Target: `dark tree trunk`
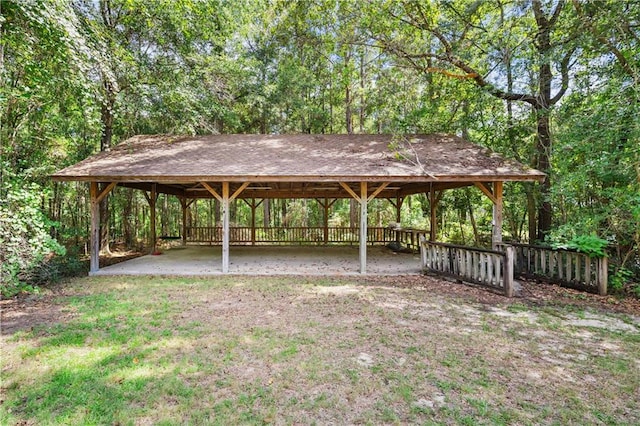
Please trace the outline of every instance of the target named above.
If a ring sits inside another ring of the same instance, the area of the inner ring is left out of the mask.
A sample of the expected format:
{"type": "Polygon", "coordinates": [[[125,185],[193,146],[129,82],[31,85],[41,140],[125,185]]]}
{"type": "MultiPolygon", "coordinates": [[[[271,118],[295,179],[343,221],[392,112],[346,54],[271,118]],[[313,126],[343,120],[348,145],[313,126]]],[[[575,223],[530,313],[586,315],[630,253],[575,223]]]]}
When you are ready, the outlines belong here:
{"type": "Polygon", "coordinates": [[[357,226],[359,222],[358,217],[358,213],[357,209],[358,205],[357,201],[352,198],[348,201],[350,201],[350,208],[349,212],[350,212],[349,216],[350,220],[350,228],[354,230],[357,226]]]}
{"type": "Polygon", "coordinates": [[[360,58],[360,94],[359,117],[359,132],[364,134],[365,114],[365,61],[365,52],[363,51],[360,58]]]}
{"type": "Polygon", "coordinates": [[[538,230],[537,239],[543,242],[551,229],[552,219],[552,207],[550,199],[551,195],[550,159],[551,143],[550,123],[548,109],[535,109],[538,116],[538,137],[536,149],[538,157],[536,167],[539,170],[547,174],[546,180],[540,184],[540,192],[541,198],[537,213],[538,219],[538,230]]]}
{"type": "MultiPolygon", "coordinates": [[[[345,85],[345,125],[347,134],[353,134],[353,119],[351,107],[352,105],[350,81],[348,79],[345,85]]],[[[344,62],[345,70],[345,74],[348,73],[349,64],[351,56],[349,50],[345,56],[345,64],[344,62]]]]}
{"type": "Polygon", "coordinates": [[[551,228],[552,220],[551,191],[551,179],[550,175],[551,167],[551,154],[552,142],[550,122],[551,88],[553,77],[551,65],[551,32],[554,18],[549,19],[542,12],[538,0],[534,4],[534,11],[538,27],[538,32],[536,38],[539,57],[542,61],[539,71],[539,91],[538,102],[533,106],[537,122],[537,141],[536,145],[537,157],[536,168],[548,175],[540,187],[541,198],[538,210],[538,233],[537,237],[539,241],[544,241],[551,228]]]}
{"type": "Polygon", "coordinates": [[[125,204],[123,210],[123,237],[125,245],[127,249],[131,249],[133,246],[133,237],[132,226],[131,222],[132,216],[133,190],[129,188],[125,190],[126,192],[126,197],[125,204]]]}
{"type": "MultiPolygon", "coordinates": [[[[100,151],[110,151],[113,135],[114,113],[116,94],[114,84],[110,82],[105,78],[103,81],[104,97],[101,108],[101,116],[102,130],[100,147],[100,151]]],[[[100,250],[107,254],[111,254],[110,250],[109,219],[110,214],[109,207],[109,194],[103,198],[100,204],[100,250]]]]}
{"type": "Polygon", "coordinates": [[[271,218],[270,211],[270,199],[264,199],[263,202],[263,227],[268,228],[266,227],[270,227],[271,218]]]}

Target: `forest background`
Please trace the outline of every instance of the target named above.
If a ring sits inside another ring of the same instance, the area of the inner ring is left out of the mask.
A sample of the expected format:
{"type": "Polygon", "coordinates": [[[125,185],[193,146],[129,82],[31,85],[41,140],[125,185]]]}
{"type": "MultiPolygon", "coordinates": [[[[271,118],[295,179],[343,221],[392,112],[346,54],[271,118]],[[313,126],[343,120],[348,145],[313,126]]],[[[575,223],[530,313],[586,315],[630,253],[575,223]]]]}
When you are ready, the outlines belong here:
{"type": "MultiPolygon", "coordinates": [[[[505,191],[505,239],[569,246],[606,244],[611,266],[610,281],[614,290],[640,293],[640,96],[640,1],[527,0],[367,1],[189,0],[1,0],[0,7],[0,236],[1,292],[6,296],[85,268],[89,222],[87,184],[52,182],[48,175],[137,134],[284,133],[454,133],[549,174],[544,184],[507,184],[505,191]]],[[[475,188],[447,191],[439,205],[439,240],[480,246],[490,237],[491,205],[475,188]]],[[[141,248],[148,233],[148,204],[140,192],[118,187],[102,206],[103,247],[141,248]]],[[[311,200],[273,200],[260,210],[258,219],[265,225],[313,226],[322,222],[322,210],[311,200]]],[[[427,198],[418,194],[403,204],[403,227],[429,228],[427,198]]],[[[179,235],[180,205],[176,199],[160,197],[160,235],[179,235]]],[[[219,221],[219,207],[214,200],[195,204],[188,214],[190,223],[211,226],[219,221]]],[[[372,225],[385,226],[396,217],[388,202],[376,200],[369,215],[372,225]]],[[[354,205],[347,200],[334,204],[331,225],[349,225],[355,215],[354,205]]],[[[246,224],[250,209],[240,201],[232,207],[232,222],[246,224]]]]}

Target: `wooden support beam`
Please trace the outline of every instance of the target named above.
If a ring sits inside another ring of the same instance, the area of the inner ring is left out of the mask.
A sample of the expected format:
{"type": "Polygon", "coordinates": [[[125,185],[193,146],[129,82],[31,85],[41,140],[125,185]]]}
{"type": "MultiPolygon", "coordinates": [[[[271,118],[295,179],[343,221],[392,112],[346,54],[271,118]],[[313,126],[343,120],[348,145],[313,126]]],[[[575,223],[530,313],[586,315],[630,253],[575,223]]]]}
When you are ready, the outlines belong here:
{"type": "Polygon", "coordinates": [[[435,243],[437,232],[437,206],[442,196],[442,191],[438,192],[437,193],[433,185],[431,185],[429,193],[430,213],[430,241],[435,243]]]}
{"type": "Polygon", "coordinates": [[[360,274],[366,274],[367,248],[367,217],[368,209],[367,182],[361,182],[360,185],[360,251],[359,255],[360,265],[360,274]]]}
{"type": "Polygon", "coordinates": [[[323,239],[324,245],[328,245],[329,235],[329,212],[330,206],[329,202],[327,198],[325,198],[324,203],[321,203],[324,209],[323,216],[323,239]]]}
{"type": "Polygon", "coordinates": [[[338,199],[336,198],[331,199],[331,201],[329,201],[329,197],[324,197],[324,200],[319,198],[315,198],[316,201],[323,207],[327,207],[329,208],[333,206],[338,199]]]}
{"type": "MultiPolygon", "coordinates": [[[[401,211],[402,205],[404,201],[404,197],[397,195],[396,202],[392,203],[396,208],[396,222],[398,227],[402,226],[401,225],[401,211]]],[[[400,231],[396,230],[395,233],[395,240],[398,245],[399,248],[400,245],[400,240],[401,238],[400,231]]]]}
{"type": "Polygon", "coordinates": [[[357,200],[360,200],[360,196],[357,195],[347,184],[343,182],[339,182],[339,183],[344,190],[352,197],[357,200]]]}
{"type": "Polygon", "coordinates": [[[117,184],[117,182],[111,182],[98,193],[96,197],[98,203],[100,203],[112,190],[117,184]]]}
{"type": "Polygon", "coordinates": [[[181,205],[182,215],[182,245],[186,247],[187,233],[187,214],[189,206],[195,201],[194,199],[188,200],[182,196],[179,200],[181,205]]]}
{"type": "Polygon", "coordinates": [[[232,201],[238,197],[242,191],[251,183],[249,182],[245,182],[229,197],[230,201],[232,201]]]}
{"type": "Polygon", "coordinates": [[[492,222],[492,247],[495,251],[502,240],[503,209],[503,181],[497,181],[492,183],[493,188],[490,188],[485,182],[474,182],[474,185],[482,191],[493,203],[492,222]]]}
{"type": "Polygon", "coordinates": [[[367,201],[371,201],[372,200],[390,184],[390,182],[384,182],[386,183],[382,183],[373,193],[369,195],[367,201]]]}
{"type": "Polygon", "coordinates": [[[251,199],[251,204],[249,205],[251,209],[251,241],[252,245],[255,245],[256,241],[256,214],[255,214],[257,206],[255,199],[251,199]]]}
{"type": "Polygon", "coordinates": [[[502,241],[503,210],[503,181],[498,181],[493,183],[493,194],[495,198],[493,209],[492,234],[492,249],[495,250],[499,247],[498,246],[502,241]]]}
{"type": "MultiPolygon", "coordinates": [[[[206,182],[200,182],[201,185],[212,195],[220,202],[222,202],[222,196],[213,188],[206,182]]],[[[228,181],[227,184],[228,186],[228,181]]]]}
{"type": "MultiPolygon", "coordinates": [[[[360,182],[360,195],[356,194],[345,182],[339,182],[343,189],[359,202],[360,206],[360,225],[359,246],[360,274],[366,274],[367,244],[367,224],[368,202],[369,198],[368,193],[367,181],[360,182]]],[[[383,190],[386,185],[383,184],[384,186],[378,193],[383,190]]],[[[377,193],[373,192],[376,196],[377,193]]]]}
{"type": "Polygon", "coordinates": [[[222,194],[221,201],[223,220],[222,257],[222,273],[224,274],[228,273],[229,267],[229,245],[230,241],[229,228],[229,219],[230,213],[229,208],[230,204],[229,189],[229,182],[222,182],[222,194]]]}
{"type": "Polygon", "coordinates": [[[91,218],[90,241],[90,275],[99,271],[99,260],[100,238],[99,231],[100,213],[98,197],[99,193],[98,182],[90,182],[90,200],[91,218]]]}
{"type": "MultiPolygon", "coordinates": [[[[176,196],[180,198],[196,198],[189,195],[187,195],[187,191],[179,187],[157,183],[156,188],[157,192],[176,196]]],[[[119,186],[136,189],[144,191],[150,191],[151,183],[147,182],[120,182],[119,186]]]]}
{"type": "Polygon", "coordinates": [[[480,182],[474,182],[474,185],[478,188],[495,204],[497,200],[495,195],[493,191],[484,183],[480,182]]]}
{"type": "Polygon", "coordinates": [[[328,245],[329,235],[329,229],[328,224],[329,214],[329,210],[338,199],[332,199],[330,202],[328,197],[325,197],[324,200],[316,198],[316,200],[323,209],[323,239],[324,245],[328,245]]]}
{"type": "Polygon", "coordinates": [[[157,241],[156,228],[156,203],[158,198],[158,194],[156,191],[156,183],[152,184],[150,196],[148,198],[149,203],[150,207],[150,239],[151,253],[154,253],[156,250],[157,241]]]}

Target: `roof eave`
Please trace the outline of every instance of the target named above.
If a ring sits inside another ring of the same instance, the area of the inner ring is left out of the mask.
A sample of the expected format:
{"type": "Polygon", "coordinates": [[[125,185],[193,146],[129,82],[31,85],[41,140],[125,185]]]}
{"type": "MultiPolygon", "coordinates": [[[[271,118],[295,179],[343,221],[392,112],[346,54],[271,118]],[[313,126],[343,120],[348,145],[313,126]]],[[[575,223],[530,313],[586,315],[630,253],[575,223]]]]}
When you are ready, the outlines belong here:
{"type": "Polygon", "coordinates": [[[221,176],[217,175],[199,176],[170,176],[166,175],[157,176],[90,175],[63,175],[57,174],[51,175],[52,180],[62,182],[69,181],[92,182],[146,182],[169,183],[216,182],[316,182],[484,182],[507,181],[532,181],[543,182],[546,178],[545,174],[538,172],[528,174],[480,174],[458,175],[423,175],[401,176],[383,175],[379,176],[371,175],[352,176],[344,175],[340,176],[324,175],[267,176],[253,175],[221,176]]]}

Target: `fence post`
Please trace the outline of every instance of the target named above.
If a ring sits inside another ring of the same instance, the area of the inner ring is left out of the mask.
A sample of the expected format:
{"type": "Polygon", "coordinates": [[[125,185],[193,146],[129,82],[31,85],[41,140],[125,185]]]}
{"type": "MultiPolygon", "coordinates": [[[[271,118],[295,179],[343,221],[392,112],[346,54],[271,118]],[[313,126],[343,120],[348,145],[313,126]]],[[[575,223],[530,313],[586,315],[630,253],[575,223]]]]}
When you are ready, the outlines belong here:
{"type": "Polygon", "coordinates": [[[513,297],[514,266],[514,248],[511,246],[506,246],[504,251],[505,255],[504,260],[505,260],[503,276],[504,286],[504,293],[506,297],[513,297]]]}
{"type": "Polygon", "coordinates": [[[420,237],[420,243],[419,247],[421,262],[421,269],[423,274],[426,268],[427,259],[426,246],[426,240],[424,237],[420,237]]]}
{"type": "Polygon", "coordinates": [[[603,296],[607,295],[608,277],[608,261],[607,257],[603,257],[598,259],[598,290],[600,295],[603,296]]]}

